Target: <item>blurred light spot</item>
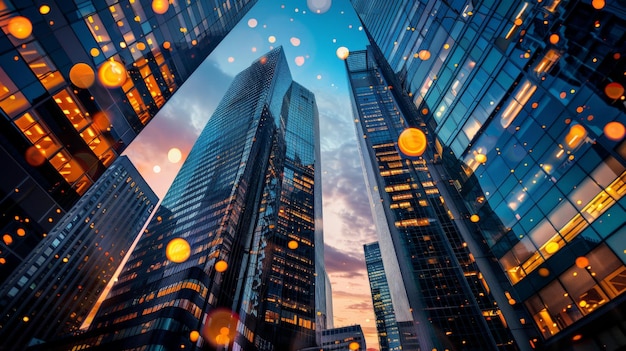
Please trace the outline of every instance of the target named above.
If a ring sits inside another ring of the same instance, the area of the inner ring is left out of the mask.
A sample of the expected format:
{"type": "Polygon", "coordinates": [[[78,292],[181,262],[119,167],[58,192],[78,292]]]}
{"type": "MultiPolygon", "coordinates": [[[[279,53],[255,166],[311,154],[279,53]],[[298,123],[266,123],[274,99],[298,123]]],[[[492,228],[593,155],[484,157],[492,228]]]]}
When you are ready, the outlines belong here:
{"type": "Polygon", "coordinates": [[[92,48],[91,50],[90,48],[90,53],[92,57],[96,57],[99,56],[100,52],[100,50],[96,48],[92,48]]]}
{"type": "Polygon", "coordinates": [[[16,232],[18,236],[22,237],[25,236],[26,233],[24,229],[22,228],[18,228],[16,232]]]}
{"type": "Polygon", "coordinates": [[[427,50],[421,50],[418,55],[421,60],[427,60],[431,57],[431,53],[427,50]]]}
{"type": "Polygon", "coordinates": [[[605,4],[605,0],[593,0],[592,3],[593,8],[596,9],[600,10],[600,9],[604,8],[605,4]]]}
{"type": "Polygon", "coordinates": [[[523,20],[520,18],[516,18],[514,22],[515,25],[520,26],[523,24],[523,20]]]}
{"type": "Polygon", "coordinates": [[[146,47],[145,43],[141,42],[139,42],[136,44],[136,48],[141,51],[145,50],[146,48],[146,47]]]}
{"type": "Polygon", "coordinates": [[[71,82],[76,86],[83,89],[86,89],[92,86],[95,80],[95,73],[91,66],[85,63],[77,63],[70,69],[69,76],[71,82]]]}
{"type": "Polygon", "coordinates": [[[194,330],[190,332],[190,336],[189,337],[191,342],[195,342],[199,339],[199,335],[200,335],[198,331],[194,330]]]}
{"type": "Polygon", "coordinates": [[[297,56],[294,61],[295,61],[296,65],[298,66],[302,66],[304,64],[305,60],[306,59],[302,56],[297,56]]]}
{"type": "Polygon", "coordinates": [[[322,76],[318,74],[316,77],[319,81],[320,80],[322,79],[322,76]]]}
{"type": "Polygon", "coordinates": [[[603,130],[606,137],[611,140],[616,141],[618,141],[622,139],[626,134],[626,130],[625,126],[621,123],[616,121],[613,121],[606,124],[603,130]]]}
{"type": "Polygon", "coordinates": [[[171,43],[168,41],[164,41],[166,42],[162,42],[164,43],[162,44],[164,49],[169,50],[171,46],[171,43]]]}
{"type": "Polygon", "coordinates": [[[203,338],[208,341],[214,346],[226,345],[235,338],[237,324],[239,323],[239,319],[236,313],[224,308],[220,308],[212,311],[209,316],[205,325],[202,331],[203,338]]]}
{"type": "Polygon", "coordinates": [[[6,263],[6,259],[4,258],[0,258],[0,264],[5,264],[6,263]]]}
{"type": "Polygon", "coordinates": [[[538,274],[543,277],[545,277],[549,276],[550,273],[548,269],[546,268],[541,268],[538,270],[538,274]]]}
{"type": "Polygon", "coordinates": [[[268,38],[268,42],[271,43],[275,43],[276,41],[276,37],[274,36],[269,36],[268,38]]]}
{"type": "Polygon", "coordinates": [[[26,151],[25,154],[25,158],[27,163],[32,166],[36,167],[41,165],[46,161],[46,157],[42,154],[40,150],[34,146],[30,146],[26,151]]]}
{"type": "Polygon", "coordinates": [[[157,14],[162,14],[166,13],[169,7],[169,3],[168,0],[153,0],[152,3],[152,10],[157,14]]]}
{"type": "Polygon", "coordinates": [[[258,25],[258,21],[256,19],[252,18],[250,19],[249,19],[247,23],[250,28],[254,28],[258,25]]]}
{"type": "Polygon", "coordinates": [[[575,259],[575,265],[579,268],[583,269],[588,266],[589,266],[589,261],[586,257],[582,256],[579,257],[575,259]]]}
{"type": "Polygon", "coordinates": [[[23,322],[28,322],[30,320],[28,316],[25,316],[22,318],[23,322]]]}
{"type": "Polygon", "coordinates": [[[160,173],[161,171],[161,167],[159,165],[155,165],[153,168],[153,172],[156,173],[160,173]]]}
{"type": "Polygon", "coordinates": [[[300,39],[295,37],[291,37],[293,38],[290,38],[290,42],[293,46],[297,46],[296,47],[300,45],[301,43],[300,39]]]}
{"type": "Polygon", "coordinates": [[[39,12],[44,15],[48,14],[50,11],[50,7],[47,5],[41,5],[39,9],[39,12]]]}
{"type": "Polygon", "coordinates": [[[604,90],[606,95],[610,98],[613,99],[617,99],[621,97],[624,93],[624,88],[620,83],[616,82],[613,82],[606,85],[604,90]]]}
{"type": "Polygon", "coordinates": [[[559,250],[559,244],[556,242],[549,242],[545,247],[545,251],[549,254],[553,254],[559,250]]]}
{"type": "Polygon", "coordinates": [[[28,18],[21,16],[17,16],[10,19],[8,23],[8,30],[10,34],[19,39],[26,39],[31,35],[32,31],[32,24],[28,18]]]}
{"type": "Polygon", "coordinates": [[[552,44],[557,44],[559,42],[560,38],[558,34],[551,34],[549,38],[549,42],[552,44]]]}
{"type": "Polygon", "coordinates": [[[227,271],[225,270],[229,267],[228,266],[227,262],[223,260],[220,260],[216,262],[214,267],[216,271],[221,273],[222,272],[227,271]]]}
{"type": "Polygon", "coordinates": [[[182,152],[177,148],[171,148],[168,152],[168,159],[171,163],[175,163],[179,162],[182,158],[182,152]]]}
{"type": "Polygon", "coordinates": [[[470,216],[470,221],[474,223],[476,223],[480,221],[480,219],[479,215],[475,214],[474,214],[470,216]]]}
{"type": "Polygon", "coordinates": [[[405,155],[410,157],[414,157],[421,156],[426,149],[427,144],[427,140],[425,135],[423,131],[417,128],[406,128],[400,135],[398,139],[398,146],[401,152],[405,155]]]}
{"type": "Polygon", "coordinates": [[[446,51],[447,50],[451,47],[450,46],[447,42],[446,45],[445,43],[443,47],[446,51]]]}
{"type": "Polygon", "coordinates": [[[13,242],[13,238],[8,234],[4,234],[3,237],[3,242],[7,245],[11,245],[13,242]]]}
{"type": "Polygon", "coordinates": [[[568,146],[573,149],[577,147],[584,139],[587,135],[587,131],[586,131],[585,127],[579,124],[575,124],[571,126],[569,131],[565,137],[565,141],[568,146]]]}
{"type": "Polygon", "coordinates": [[[230,56],[232,57],[228,57],[227,61],[230,63],[234,62],[235,61],[234,57],[230,56]]]}
{"type": "Polygon", "coordinates": [[[342,46],[337,49],[336,52],[337,57],[341,59],[341,60],[345,60],[349,56],[349,52],[348,48],[342,46]]]}
{"type": "Polygon", "coordinates": [[[174,238],[167,244],[166,251],[166,256],[169,261],[176,263],[181,263],[185,261],[190,257],[191,253],[191,249],[189,243],[185,239],[181,238],[174,238]]]}
{"type": "Polygon", "coordinates": [[[360,346],[359,343],[354,341],[349,344],[349,350],[355,351],[359,349],[360,346]]]}
{"type": "Polygon", "coordinates": [[[293,240],[292,240],[288,242],[288,248],[292,249],[293,250],[297,249],[299,245],[297,241],[293,240]]]}
{"type": "Polygon", "coordinates": [[[486,155],[481,153],[477,153],[475,156],[475,160],[480,163],[482,164],[486,163],[487,159],[487,157],[486,155]]]}
{"type": "Polygon", "coordinates": [[[332,4],[332,0],[307,0],[307,6],[309,10],[317,14],[321,14],[327,12],[330,8],[332,4]]]}
{"type": "Polygon", "coordinates": [[[122,86],[126,80],[127,76],[124,66],[120,63],[116,61],[108,60],[103,63],[98,70],[98,77],[102,85],[109,88],[114,88],[122,86]]]}

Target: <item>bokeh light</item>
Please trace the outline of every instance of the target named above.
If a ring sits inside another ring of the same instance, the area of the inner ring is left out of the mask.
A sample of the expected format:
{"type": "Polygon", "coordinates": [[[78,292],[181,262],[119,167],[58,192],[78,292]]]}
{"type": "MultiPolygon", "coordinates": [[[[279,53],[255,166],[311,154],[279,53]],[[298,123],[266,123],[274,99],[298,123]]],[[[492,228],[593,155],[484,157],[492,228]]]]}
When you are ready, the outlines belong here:
{"type": "Polygon", "coordinates": [[[195,342],[199,339],[200,333],[198,331],[194,330],[190,332],[190,336],[189,337],[191,342],[195,342]]]}
{"type": "Polygon", "coordinates": [[[95,80],[95,73],[91,66],[85,63],[80,62],[73,65],[69,72],[69,76],[70,80],[75,86],[79,88],[86,89],[92,86],[95,80]]]}
{"type": "Polygon", "coordinates": [[[145,50],[146,48],[146,44],[142,42],[137,42],[136,44],[136,48],[141,51],[145,50]]]}
{"type": "Polygon", "coordinates": [[[297,249],[299,245],[297,241],[293,240],[292,240],[288,242],[288,248],[293,250],[297,249]]]}
{"type": "Polygon", "coordinates": [[[603,8],[604,8],[605,4],[605,0],[592,0],[592,4],[593,8],[599,10],[603,8]]]}
{"type": "Polygon", "coordinates": [[[26,39],[31,35],[32,31],[32,24],[28,18],[21,16],[17,16],[10,19],[8,23],[8,30],[10,34],[19,39],[26,39]]]}
{"type": "Polygon", "coordinates": [[[268,38],[268,42],[271,43],[275,43],[276,41],[276,37],[272,35],[273,36],[269,36],[268,38]]]}
{"type": "Polygon", "coordinates": [[[618,141],[622,139],[623,139],[626,134],[626,130],[625,126],[621,123],[616,121],[612,121],[612,122],[607,123],[603,129],[604,135],[609,139],[614,141],[618,141]]]}
{"type": "Polygon", "coordinates": [[[215,347],[217,347],[229,344],[235,337],[236,329],[239,319],[237,314],[227,309],[221,308],[212,311],[209,315],[206,323],[202,331],[202,337],[215,347]]]}
{"type": "Polygon", "coordinates": [[[116,88],[121,86],[125,83],[127,76],[126,70],[122,64],[116,61],[108,60],[103,63],[98,70],[98,77],[101,84],[106,87],[111,88],[116,88]]]}
{"type": "Polygon", "coordinates": [[[556,242],[552,242],[554,241],[550,242],[545,246],[545,251],[549,254],[553,254],[559,250],[559,244],[556,242]]]}
{"type": "Polygon", "coordinates": [[[296,56],[294,60],[297,66],[302,66],[305,62],[305,58],[302,56],[296,56]]]}
{"type": "Polygon", "coordinates": [[[621,83],[616,82],[612,82],[608,84],[607,84],[604,89],[605,93],[609,98],[614,99],[619,99],[624,93],[624,88],[621,83]]]}
{"type": "Polygon", "coordinates": [[[290,43],[294,46],[296,47],[300,45],[301,43],[300,39],[296,37],[292,37],[291,39],[290,37],[290,43]]]}
{"type": "Polygon", "coordinates": [[[316,14],[322,14],[328,11],[332,5],[332,1],[330,0],[307,0],[307,6],[309,10],[316,14]]]}
{"type": "Polygon", "coordinates": [[[153,172],[156,173],[160,173],[161,171],[161,167],[159,165],[155,165],[153,168],[153,172]]]}
{"type": "Polygon", "coordinates": [[[418,55],[420,59],[425,61],[429,59],[431,57],[431,53],[427,50],[421,50],[418,54],[418,55]]]}
{"type": "Polygon", "coordinates": [[[565,141],[568,146],[573,149],[580,145],[580,144],[584,139],[587,135],[587,131],[586,131],[585,127],[579,124],[573,124],[565,137],[565,141]]]}
{"type": "Polygon", "coordinates": [[[168,160],[172,163],[178,163],[182,158],[182,152],[177,148],[171,148],[168,152],[168,160]]]}
{"type": "Polygon", "coordinates": [[[483,164],[487,162],[487,156],[485,154],[481,153],[477,153],[475,156],[475,160],[480,163],[483,164]]]}
{"type": "Polygon", "coordinates": [[[13,238],[8,234],[4,234],[2,238],[6,246],[11,245],[13,242],[13,238]]]}
{"type": "Polygon", "coordinates": [[[550,43],[553,44],[557,44],[560,40],[560,38],[558,34],[551,34],[549,38],[550,43]]]}
{"type": "Polygon", "coordinates": [[[152,3],[152,8],[155,14],[162,14],[166,13],[169,7],[169,3],[168,0],[153,0],[152,3]]]}
{"type": "Polygon", "coordinates": [[[579,268],[583,269],[589,266],[589,261],[586,257],[582,256],[579,257],[575,259],[575,265],[579,268]]]}
{"type": "Polygon", "coordinates": [[[252,18],[250,19],[249,19],[247,23],[250,28],[254,28],[258,25],[258,21],[256,19],[252,18]]]}
{"type": "Polygon", "coordinates": [[[227,270],[228,266],[227,262],[223,260],[220,260],[216,262],[214,267],[217,272],[223,272],[227,270]]]}
{"type": "Polygon", "coordinates": [[[343,47],[339,47],[336,51],[336,54],[339,59],[344,60],[349,56],[349,51],[347,47],[341,46],[343,47]]]}
{"type": "Polygon", "coordinates": [[[538,274],[542,277],[546,277],[549,276],[550,272],[547,268],[543,267],[538,270],[538,274]]]}
{"type": "Polygon", "coordinates": [[[349,350],[354,351],[358,350],[360,346],[358,342],[351,342],[349,345],[349,350]]]}
{"type": "Polygon", "coordinates": [[[16,231],[17,235],[21,237],[25,236],[26,235],[26,231],[22,228],[18,228],[16,231]]]}
{"type": "Polygon", "coordinates": [[[476,223],[480,221],[480,216],[476,214],[472,214],[470,217],[470,221],[474,223],[476,223]]]}
{"type": "Polygon", "coordinates": [[[41,5],[39,9],[40,14],[45,15],[49,13],[50,12],[50,8],[49,6],[44,4],[45,5],[41,5]]]}
{"type": "Polygon", "coordinates": [[[427,143],[426,136],[423,131],[417,128],[406,128],[400,135],[398,139],[398,146],[401,152],[405,155],[411,157],[417,157],[422,155],[426,149],[427,143]]]}
{"type": "Polygon", "coordinates": [[[46,160],[46,158],[39,149],[34,146],[30,146],[25,152],[25,158],[27,163],[32,166],[36,167],[42,165],[46,160]]]}
{"type": "Polygon", "coordinates": [[[166,256],[169,261],[176,263],[181,263],[185,261],[190,257],[191,253],[191,248],[189,244],[185,239],[181,238],[174,238],[167,244],[166,249],[166,256]]]}
{"type": "Polygon", "coordinates": [[[164,49],[169,50],[171,47],[171,43],[168,41],[164,41],[162,45],[164,49]]]}
{"type": "Polygon", "coordinates": [[[92,57],[96,57],[99,56],[100,52],[100,50],[94,47],[95,48],[90,49],[90,53],[92,57]]]}

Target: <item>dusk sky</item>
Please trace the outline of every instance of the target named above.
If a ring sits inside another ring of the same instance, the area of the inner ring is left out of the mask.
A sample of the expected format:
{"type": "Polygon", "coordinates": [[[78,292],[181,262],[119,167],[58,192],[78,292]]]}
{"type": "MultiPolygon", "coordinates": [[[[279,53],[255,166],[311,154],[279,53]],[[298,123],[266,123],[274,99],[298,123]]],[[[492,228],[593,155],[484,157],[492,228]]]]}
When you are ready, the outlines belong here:
{"type": "Polygon", "coordinates": [[[357,149],[353,117],[348,92],[348,86],[344,63],[336,54],[337,48],[344,47],[352,51],[363,50],[367,42],[359,21],[348,0],[259,0],[256,5],[164,106],[156,116],[125,151],[157,194],[163,198],[191,147],[230,84],[234,76],[272,48],[283,46],[293,79],[315,93],[320,116],[324,218],[325,254],[326,267],[332,283],[335,327],[360,324],[365,334],[369,351],[378,349],[375,322],[362,245],[377,240],[357,149]],[[180,150],[183,159],[176,161],[176,149],[180,150]]]}

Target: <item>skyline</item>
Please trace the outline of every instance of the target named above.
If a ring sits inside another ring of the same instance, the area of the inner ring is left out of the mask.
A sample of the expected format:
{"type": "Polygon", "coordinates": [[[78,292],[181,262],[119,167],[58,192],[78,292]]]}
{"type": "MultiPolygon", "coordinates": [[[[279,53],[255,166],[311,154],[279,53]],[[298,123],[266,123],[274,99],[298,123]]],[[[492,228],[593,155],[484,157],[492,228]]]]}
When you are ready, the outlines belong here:
{"type": "MultiPolygon", "coordinates": [[[[170,99],[124,153],[130,158],[161,199],[202,128],[222,97],[229,83],[236,74],[270,49],[279,46],[284,48],[293,78],[315,94],[320,114],[320,123],[325,251],[325,259],[333,290],[333,309],[336,326],[361,324],[369,349],[378,349],[374,315],[362,248],[364,244],[377,241],[358,155],[344,63],[337,55],[336,50],[342,46],[352,50],[363,50],[367,42],[359,22],[349,1],[334,1],[326,12],[318,14],[310,10],[306,1],[283,4],[268,0],[261,0],[252,9],[170,99]],[[167,158],[171,149],[180,149],[180,154],[175,150],[171,153],[173,163],[167,158]],[[327,23],[336,23],[332,28],[327,28],[327,23]]],[[[331,1],[312,1],[320,6],[331,1]]]]}

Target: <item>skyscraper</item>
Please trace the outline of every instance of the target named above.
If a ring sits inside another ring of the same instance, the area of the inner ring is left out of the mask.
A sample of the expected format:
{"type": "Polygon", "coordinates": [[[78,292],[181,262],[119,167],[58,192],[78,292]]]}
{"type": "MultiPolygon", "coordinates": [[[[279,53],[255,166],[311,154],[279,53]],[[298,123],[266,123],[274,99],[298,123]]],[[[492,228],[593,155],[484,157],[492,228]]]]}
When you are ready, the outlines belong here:
{"type": "Polygon", "coordinates": [[[617,349],[626,345],[626,334],[621,326],[626,314],[626,268],[623,188],[626,165],[624,134],[626,120],[624,94],[626,6],[623,1],[442,1],[403,1],[392,7],[381,1],[353,0],[353,4],[373,44],[378,47],[398,81],[392,88],[410,99],[432,137],[432,149],[450,174],[464,204],[459,210],[477,223],[469,230],[489,248],[488,254],[494,256],[501,274],[485,278],[493,290],[500,284],[504,289],[494,295],[509,322],[518,320],[533,328],[528,338],[516,337],[519,345],[529,344],[542,350],[590,350],[617,349]],[[510,315],[502,305],[510,305],[516,311],[510,315]]]}
{"type": "Polygon", "coordinates": [[[455,206],[453,188],[442,167],[434,163],[432,151],[427,147],[429,135],[422,138],[423,156],[415,155],[409,157],[398,149],[398,136],[409,127],[414,130],[424,127],[414,117],[414,109],[401,96],[396,94],[393,76],[385,76],[389,69],[384,60],[375,56],[372,50],[352,52],[346,60],[349,81],[352,93],[357,134],[365,171],[366,182],[372,205],[385,270],[390,267],[388,274],[396,283],[391,286],[391,295],[397,322],[412,321],[421,349],[518,350],[499,308],[484,279],[485,267],[479,267],[469,248],[472,238],[462,235],[469,221],[458,214],[455,206]],[[395,303],[404,305],[396,308],[395,303]]]}
{"type": "MultiPolygon", "coordinates": [[[[317,110],[314,95],[293,80],[281,46],[264,55],[235,77],[231,85],[196,142],[145,233],[139,241],[123,272],[92,323],[91,330],[68,341],[73,347],[108,350],[127,350],[141,348],[170,350],[189,349],[215,349],[227,345],[234,350],[292,350],[315,345],[316,315],[326,315],[324,297],[315,295],[317,290],[325,291],[323,263],[316,260],[322,253],[321,213],[318,209],[320,188],[317,182],[318,146],[317,110]]],[[[45,350],[54,350],[57,344],[69,345],[67,340],[45,345],[45,350]]]]}
{"type": "Polygon", "coordinates": [[[365,262],[369,280],[376,323],[380,351],[385,351],[410,350],[401,344],[399,332],[388,282],[379,246],[377,242],[364,245],[365,262]]]}
{"type": "Polygon", "coordinates": [[[47,2],[27,0],[4,0],[0,6],[0,163],[12,172],[4,172],[0,184],[0,206],[4,215],[0,220],[0,231],[14,235],[18,227],[27,232],[10,243],[0,240],[0,285],[43,237],[114,161],[163,105],[254,4],[256,0],[237,0],[218,5],[205,1],[132,0],[128,1],[98,0],[47,2]]]}
{"type": "MultiPolygon", "coordinates": [[[[24,350],[32,339],[46,340],[59,335],[77,331],[104,290],[148,219],[158,201],[157,197],[127,158],[123,156],[116,160],[70,211],[65,215],[6,281],[0,289],[0,330],[1,350],[24,350]]],[[[18,229],[18,235],[25,232],[18,229]]]]}

